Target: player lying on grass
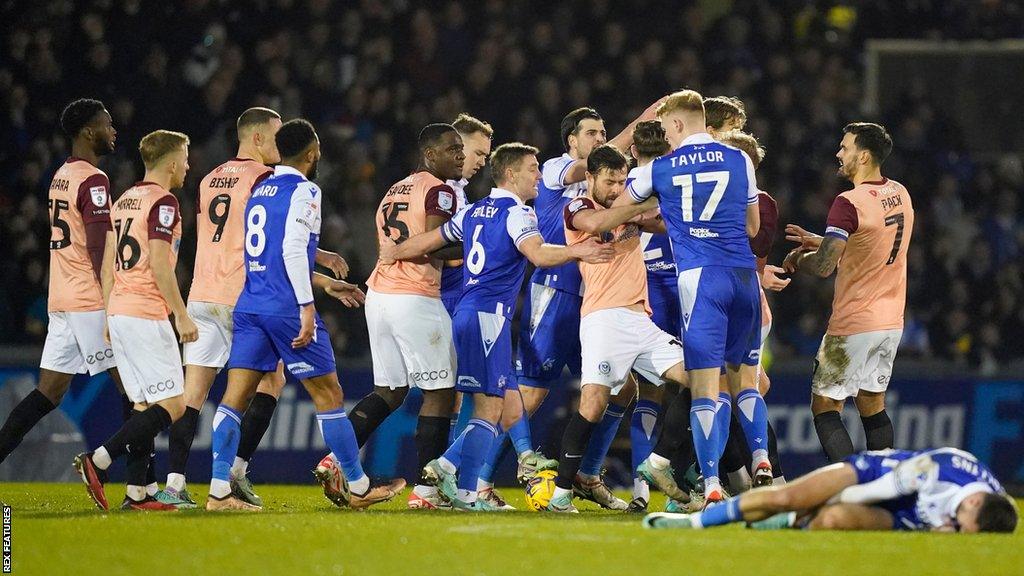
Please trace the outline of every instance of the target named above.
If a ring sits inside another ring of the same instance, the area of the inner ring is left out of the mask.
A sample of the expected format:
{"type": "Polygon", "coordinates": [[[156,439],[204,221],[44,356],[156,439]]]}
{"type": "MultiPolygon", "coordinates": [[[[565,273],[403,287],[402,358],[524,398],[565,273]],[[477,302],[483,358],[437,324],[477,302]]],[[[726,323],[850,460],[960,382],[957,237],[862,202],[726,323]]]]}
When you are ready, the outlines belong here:
{"type": "Polygon", "coordinates": [[[817,470],[786,485],[753,490],[694,514],[655,513],[646,516],[642,523],[649,528],[682,528],[697,529],[743,521],[753,523],[754,528],[783,528],[787,527],[836,530],[925,530],[949,532],[1014,532],[1018,519],[1017,509],[991,471],[972,454],[953,448],[941,448],[927,451],[868,451],[855,454],[846,460],[817,470]]]}

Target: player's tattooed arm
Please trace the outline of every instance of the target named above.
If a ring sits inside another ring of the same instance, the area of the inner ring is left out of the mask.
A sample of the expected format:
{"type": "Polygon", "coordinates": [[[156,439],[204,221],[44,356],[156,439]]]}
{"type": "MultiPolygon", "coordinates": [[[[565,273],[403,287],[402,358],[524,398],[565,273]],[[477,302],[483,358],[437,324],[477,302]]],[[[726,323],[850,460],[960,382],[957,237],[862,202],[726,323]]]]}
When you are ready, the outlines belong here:
{"type": "Polygon", "coordinates": [[[796,248],[788,254],[783,263],[783,268],[788,272],[802,271],[807,274],[825,278],[833,273],[846,247],[847,241],[831,236],[825,236],[816,251],[807,252],[800,248],[796,248]]]}

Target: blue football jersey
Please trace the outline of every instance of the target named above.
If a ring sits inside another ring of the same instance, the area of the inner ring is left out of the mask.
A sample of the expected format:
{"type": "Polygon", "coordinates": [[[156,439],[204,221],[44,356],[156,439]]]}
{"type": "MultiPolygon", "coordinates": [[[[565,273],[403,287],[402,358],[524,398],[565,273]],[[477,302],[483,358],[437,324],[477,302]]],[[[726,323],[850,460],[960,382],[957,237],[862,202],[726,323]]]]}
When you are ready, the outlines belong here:
{"type": "MultiPolygon", "coordinates": [[[[563,184],[565,175],[574,161],[567,153],[561,156],[547,160],[542,167],[542,177],[538,185],[538,195],[534,202],[540,231],[546,242],[565,245],[564,216],[563,211],[569,201],[586,193],[586,181],[568,185],[563,184]]],[[[537,268],[530,279],[534,283],[544,285],[575,294],[582,295],[582,279],[578,265],[574,260],[564,264],[548,268],[537,268]]]]}
{"type": "Polygon", "coordinates": [[[901,463],[912,458],[927,457],[937,464],[937,474],[927,477],[915,491],[900,491],[906,496],[895,501],[906,505],[906,510],[898,510],[897,520],[903,524],[902,528],[921,529],[940,527],[956,516],[957,509],[964,498],[979,491],[1000,494],[1006,493],[990,469],[969,452],[953,448],[940,448],[923,451],[890,450],[862,452],[847,459],[857,472],[859,483],[866,483],[889,473],[901,463]]]}
{"type": "Polygon", "coordinates": [[[677,149],[635,170],[634,178],[627,188],[635,201],[642,201],[654,193],[658,194],[661,213],[669,233],[677,269],[681,271],[707,266],[718,266],[755,269],[756,265],[746,231],[746,208],[758,201],[753,165],[745,153],[736,148],[715,141],[706,132],[687,137],[677,149]]]}
{"type": "Polygon", "coordinates": [[[320,231],[322,194],[317,186],[309,181],[298,171],[288,166],[277,166],[273,175],[255,188],[246,206],[245,219],[245,255],[246,281],[235,308],[239,312],[277,316],[299,316],[299,306],[313,301],[311,281],[320,231]]]}
{"type": "Polygon", "coordinates": [[[463,293],[457,309],[468,309],[497,314],[511,319],[525,272],[526,259],[516,247],[525,239],[540,235],[534,211],[511,192],[495,187],[488,196],[468,207],[442,226],[441,233],[449,242],[462,241],[464,246],[463,293]]]}
{"type": "MultiPolygon", "coordinates": [[[[640,244],[648,274],[648,281],[656,281],[662,279],[670,279],[674,284],[676,276],[676,266],[668,234],[655,234],[648,232],[642,232],[640,244]]],[[[638,168],[632,168],[627,176],[626,187],[630,186],[635,177],[638,168]]]]}

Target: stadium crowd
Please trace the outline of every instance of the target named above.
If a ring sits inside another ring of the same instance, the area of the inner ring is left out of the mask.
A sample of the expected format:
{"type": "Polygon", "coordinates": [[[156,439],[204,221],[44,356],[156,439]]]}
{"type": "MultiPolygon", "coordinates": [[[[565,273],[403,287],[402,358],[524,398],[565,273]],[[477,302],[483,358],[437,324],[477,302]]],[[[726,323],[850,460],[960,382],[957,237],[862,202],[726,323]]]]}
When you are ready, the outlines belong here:
{"type": "MultiPolygon", "coordinates": [[[[767,149],[759,184],[778,200],[782,221],[821,232],[832,198],[847,185],[835,176],[837,143],[844,123],[860,118],[863,65],[857,57],[866,38],[890,36],[897,21],[901,37],[962,39],[1024,37],[1024,15],[1017,1],[912,2],[908,8],[881,1],[691,2],[684,7],[652,0],[617,3],[607,0],[551,2],[509,0],[426,2],[301,0],[143,2],[139,0],[43,0],[6,15],[0,58],[0,241],[7,256],[0,264],[0,343],[41,343],[46,333],[46,283],[49,229],[45,197],[50,177],[68,154],[68,143],[56,124],[62,106],[76,97],[95,97],[106,102],[118,131],[117,151],[102,163],[117,194],[139,178],[138,138],[157,128],[183,131],[192,138],[191,172],[181,195],[183,207],[193,206],[198,178],[234,153],[234,119],[246,106],[270,105],[287,119],[301,115],[313,121],[324,141],[319,180],[326,195],[322,246],[348,258],[357,282],[367,278],[375,259],[374,211],[381,193],[411,169],[418,128],[466,111],[493,124],[496,143],[519,139],[540,147],[544,159],[561,153],[556,128],[564,113],[583,104],[598,108],[613,135],[655,97],[681,87],[742,98],[747,107],[748,128],[767,149]]],[[[885,170],[910,189],[919,215],[911,248],[907,318],[901,354],[940,358],[987,374],[1023,357],[1014,337],[1024,331],[1024,170],[1019,156],[977,159],[963,149],[959,125],[933,105],[928,92],[912,92],[878,118],[892,131],[896,147],[885,170]]],[[[818,346],[831,299],[830,284],[797,281],[773,300],[775,356],[811,356],[818,346]]],[[[363,315],[326,304],[324,315],[340,357],[369,357],[363,315]]],[[[185,210],[185,239],[177,277],[187,289],[194,247],[194,210],[185,210]]],[[[477,197],[491,186],[486,173],[470,183],[477,197]]],[[[780,238],[772,262],[779,261],[789,247],[780,238]]]]}

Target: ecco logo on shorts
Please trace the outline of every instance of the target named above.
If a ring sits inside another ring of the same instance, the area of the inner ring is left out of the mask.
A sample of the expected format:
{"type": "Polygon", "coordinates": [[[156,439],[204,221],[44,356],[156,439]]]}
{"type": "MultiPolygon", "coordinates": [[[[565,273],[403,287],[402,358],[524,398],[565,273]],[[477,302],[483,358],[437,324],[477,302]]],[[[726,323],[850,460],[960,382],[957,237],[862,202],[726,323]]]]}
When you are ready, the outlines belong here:
{"type": "Polygon", "coordinates": [[[168,380],[149,385],[146,390],[151,394],[156,394],[160,392],[172,391],[175,387],[174,381],[168,380]]]}
{"type": "Polygon", "coordinates": [[[435,371],[409,372],[409,377],[415,382],[426,382],[446,379],[450,377],[450,372],[446,369],[441,369],[443,370],[435,371]]]}
{"type": "Polygon", "coordinates": [[[86,360],[87,364],[91,365],[96,362],[104,360],[113,358],[112,349],[107,349],[97,352],[94,354],[87,355],[86,360]]]}

